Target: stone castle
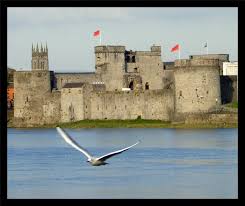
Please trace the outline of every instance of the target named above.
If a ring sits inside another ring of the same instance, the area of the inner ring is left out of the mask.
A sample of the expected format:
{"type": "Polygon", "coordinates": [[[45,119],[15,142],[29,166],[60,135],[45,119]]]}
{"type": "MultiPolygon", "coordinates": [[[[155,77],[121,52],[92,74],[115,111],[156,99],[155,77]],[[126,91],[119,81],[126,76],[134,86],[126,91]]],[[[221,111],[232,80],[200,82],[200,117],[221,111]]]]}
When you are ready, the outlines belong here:
{"type": "Polygon", "coordinates": [[[146,119],[156,119],[169,121],[173,121],[190,113],[208,113],[216,110],[222,103],[221,82],[220,78],[222,62],[229,61],[229,55],[225,54],[201,55],[193,55],[188,59],[180,59],[170,63],[161,61],[161,46],[151,46],[150,51],[127,51],[124,46],[95,46],[95,72],[85,73],[58,73],[49,70],[48,51],[47,45],[40,48],[36,47],[32,47],[32,71],[17,71],[14,75],[15,101],[14,114],[16,125],[25,125],[27,126],[76,121],[88,119],[135,119],[139,118],[146,119]]]}

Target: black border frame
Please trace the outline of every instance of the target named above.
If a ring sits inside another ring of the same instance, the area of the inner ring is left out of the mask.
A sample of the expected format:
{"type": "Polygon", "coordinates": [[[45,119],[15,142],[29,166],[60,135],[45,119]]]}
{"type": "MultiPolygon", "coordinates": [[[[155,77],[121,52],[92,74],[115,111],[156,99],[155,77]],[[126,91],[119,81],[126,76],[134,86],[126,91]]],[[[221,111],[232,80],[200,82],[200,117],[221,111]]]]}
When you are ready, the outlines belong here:
{"type": "MultiPolygon", "coordinates": [[[[0,91],[7,91],[7,15],[7,8],[12,7],[159,7],[157,6],[164,7],[238,7],[238,25],[241,25],[242,17],[243,13],[242,12],[243,2],[236,0],[226,0],[220,1],[216,0],[198,1],[193,0],[189,1],[183,0],[156,0],[152,1],[148,0],[135,0],[131,1],[129,0],[119,1],[105,0],[107,1],[99,0],[43,0],[44,1],[36,0],[0,0],[0,18],[1,22],[0,42],[1,49],[0,56],[0,91]]],[[[1,203],[4,205],[8,203],[13,204],[25,203],[31,205],[38,203],[42,204],[45,203],[61,203],[66,204],[71,202],[88,203],[97,203],[97,204],[106,203],[106,200],[100,200],[100,203],[96,200],[82,199],[67,199],[27,199],[20,199],[22,200],[14,199],[8,199],[7,196],[7,111],[7,92],[0,92],[1,97],[0,102],[0,115],[1,119],[0,124],[0,130],[1,134],[0,139],[0,172],[1,170],[0,177],[1,178],[0,185],[0,193],[1,203]]],[[[238,179],[241,172],[241,138],[238,137],[239,142],[238,147],[238,179]]],[[[242,67],[241,54],[242,52],[240,43],[242,39],[238,39],[240,45],[238,49],[239,68],[242,67]]],[[[239,79],[238,85],[239,83],[238,93],[239,105],[242,105],[241,92],[240,94],[241,82],[239,79]]],[[[238,200],[241,196],[241,185],[238,181],[238,200]]],[[[180,203],[180,199],[176,199],[173,201],[169,201],[169,203],[180,203]]],[[[238,119],[240,123],[241,116],[240,112],[242,107],[239,107],[238,119]]],[[[240,124],[238,124],[238,133],[240,130],[240,124]]],[[[239,77],[241,77],[241,70],[239,70],[239,77]]],[[[129,201],[135,203],[134,198],[129,201]]],[[[141,203],[148,203],[146,199],[141,203]]],[[[227,199],[226,198],[225,203],[229,204],[227,199]]],[[[165,202],[170,199],[164,199],[165,202]]],[[[239,34],[241,31],[239,28],[239,34]]],[[[123,203],[124,205],[126,198],[123,203]]]]}

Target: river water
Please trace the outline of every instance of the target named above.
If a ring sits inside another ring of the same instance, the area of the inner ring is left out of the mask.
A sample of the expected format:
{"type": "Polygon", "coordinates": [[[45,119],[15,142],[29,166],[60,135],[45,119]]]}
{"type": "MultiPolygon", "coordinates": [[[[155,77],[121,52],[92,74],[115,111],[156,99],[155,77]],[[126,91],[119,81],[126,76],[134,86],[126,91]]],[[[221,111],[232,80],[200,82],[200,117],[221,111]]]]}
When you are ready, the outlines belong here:
{"type": "Polygon", "coordinates": [[[51,199],[55,198],[76,199],[94,198],[98,199],[131,198],[158,198],[162,199],[189,198],[238,198],[238,129],[150,129],[146,128],[134,129],[105,128],[89,129],[65,129],[69,134],[82,146],[96,156],[100,156],[109,152],[120,149],[133,144],[140,139],[141,143],[127,151],[107,160],[107,165],[96,167],[86,162],[86,157],[65,142],[54,129],[10,129],[8,131],[8,198],[40,198],[51,199]]]}

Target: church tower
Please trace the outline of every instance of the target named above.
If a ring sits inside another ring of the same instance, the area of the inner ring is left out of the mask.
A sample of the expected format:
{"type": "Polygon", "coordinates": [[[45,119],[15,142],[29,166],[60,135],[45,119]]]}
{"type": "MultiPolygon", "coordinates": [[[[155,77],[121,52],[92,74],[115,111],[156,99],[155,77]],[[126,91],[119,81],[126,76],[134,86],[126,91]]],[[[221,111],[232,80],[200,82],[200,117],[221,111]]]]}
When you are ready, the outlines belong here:
{"type": "Polygon", "coordinates": [[[49,69],[48,54],[48,50],[47,45],[46,43],[46,47],[43,47],[42,43],[40,50],[37,43],[36,49],[32,44],[32,70],[36,71],[37,70],[41,70],[48,71],[49,69]]]}

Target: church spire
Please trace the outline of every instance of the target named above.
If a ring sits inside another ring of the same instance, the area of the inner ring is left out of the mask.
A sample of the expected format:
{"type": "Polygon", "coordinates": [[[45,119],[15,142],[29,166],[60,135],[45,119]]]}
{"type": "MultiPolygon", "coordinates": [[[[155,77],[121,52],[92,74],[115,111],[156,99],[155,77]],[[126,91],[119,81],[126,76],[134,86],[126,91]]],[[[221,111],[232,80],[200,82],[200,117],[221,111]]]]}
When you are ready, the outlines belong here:
{"type": "Polygon", "coordinates": [[[46,53],[48,53],[47,40],[46,42],[46,53]]]}
{"type": "Polygon", "coordinates": [[[35,48],[33,46],[33,41],[32,43],[32,58],[35,54],[35,48]]]}
{"type": "Polygon", "coordinates": [[[36,52],[39,52],[38,44],[37,42],[36,52]]]}
{"type": "Polygon", "coordinates": [[[32,70],[43,70],[47,71],[49,70],[48,57],[48,52],[47,41],[46,44],[41,42],[42,43],[32,43],[32,70]]]}

